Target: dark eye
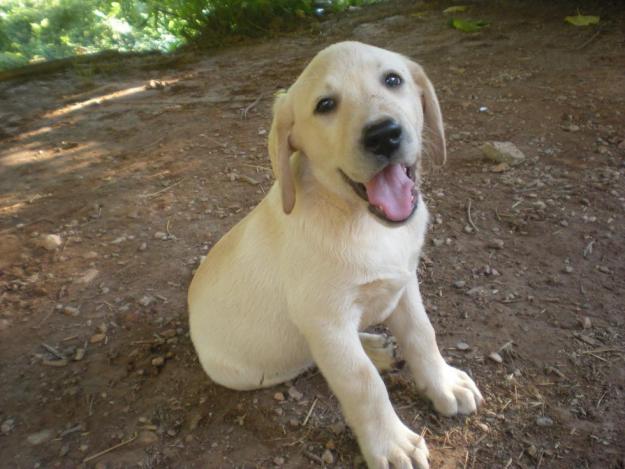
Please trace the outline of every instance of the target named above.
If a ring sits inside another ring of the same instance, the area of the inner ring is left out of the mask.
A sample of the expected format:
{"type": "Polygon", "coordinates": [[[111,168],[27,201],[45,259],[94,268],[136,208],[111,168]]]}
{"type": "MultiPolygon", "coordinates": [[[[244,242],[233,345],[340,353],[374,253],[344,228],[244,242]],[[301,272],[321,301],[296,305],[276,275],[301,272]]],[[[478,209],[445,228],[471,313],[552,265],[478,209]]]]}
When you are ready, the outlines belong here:
{"type": "Polygon", "coordinates": [[[397,74],[395,73],[389,73],[385,76],[384,81],[385,85],[390,88],[395,88],[400,86],[403,82],[402,78],[397,74]]]}
{"type": "Polygon", "coordinates": [[[332,111],[336,108],[336,100],[333,98],[328,98],[322,98],[317,104],[315,109],[315,113],[323,114],[328,113],[332,111]]]}

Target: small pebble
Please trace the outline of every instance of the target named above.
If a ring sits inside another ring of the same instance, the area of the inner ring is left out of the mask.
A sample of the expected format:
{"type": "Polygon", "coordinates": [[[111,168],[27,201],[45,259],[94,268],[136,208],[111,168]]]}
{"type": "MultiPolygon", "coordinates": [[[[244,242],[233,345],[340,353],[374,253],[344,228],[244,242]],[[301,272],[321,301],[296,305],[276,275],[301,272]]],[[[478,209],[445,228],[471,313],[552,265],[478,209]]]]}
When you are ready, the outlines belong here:
{"type": "Polygon", "coordinates": [[[36,433],[31,434],[27,438],[28,443],[34,446],[36,446],[46,442],[52,437],[52,431],[47,429],[36,433]]]}
{"type": "Polygon", "coordinates": [[[147,248],[147,244],[148,243],[145,242],[141,243],[138,249],[140,251],[145,251],[147,248]]]}
{"type": "Polygon", "coordinates": [[[442,246],[445,242],[443,239],[437,238],[433,238],[432,240],[432,244],[436,247],[438,247],[442,246]]]}
{"type": "Polygon", "coordinates": [[[165,361],[164,357],[160,356],[158,357],[154,357],[156,358],[152,359],[151,364],[156,367],[159,367],[164,365],[165,361]]]}
{"type": "Polygon", "coordinates": [[[290,387],[288,390],[288,393],[291,398],[297,401],[301,400],[303,398],[303,394],[298,390],[294,387],[290,387]]]}
{"type": "Polygon", "coordinates": [[[68,316],[75,317],[79,315],[80,311],[77,307],[71,306],[65,306],[63,309],[63,313],[68,316]]]}
{"type": "Polygon", "coordinates": [[[326,464],[330,465],[334,463],[334,457],[331,451],[332,450],[326,449],[323,453],[321,457],[322,461],[326,464]]]}
{"type": "Polygon", "coordinates": [[[149,306],[154,300],[154,298],[148,295],[144,295],[139,301],[139,304],[145,307],[149,306]]]}
{"type": "Polygon", "coordinates": [[[285,462],[285,459],[282,457],[275,457],[273,460],[274,464],[278,466],[282,466],[285,462]]]}
{"type": "Polygon", "coordinates": [[[273,397],[274,399],[275,400],[280,402],[285,400],[285,397],[283,393],[281,392],[276,392],[273,397]]]}
{"type": "Polygon", "coordinates": [[[4,421],[0,427],[0,431],[4,434],[8,434],[9,433],[13,430],[15,426],[15,423],[14,419],[8,419],[4,421]]]}
{"type": "Polygon", "coordinates": [[[563,272],[569,274],[573,273],[574,270],[572,266],[568,265],[567,265],[563,268],[563,272]]]}
{"type": "Polygon", "coordinates": [[[502,363],[503,361],[503,360],[500,354],[496,352],[492,352],[488,357],[493,361],[497,363],[502,363]]]}
{"type": "Polygon", "coordinates": [[[90,339],[90,343],[94,344],[102,342],[106,338],[106,334],[102,333],[97,333],[99,334],[94,334],[90,339]]]}
{"type": "Polygon", "coordinates": [[[49,234],[47,235],[42,235],[38,242],[40,246],[49,251],[53,251],[59,248],[62,244],[62,239],[59,235],[53,234],[49,234]]]}
{"type": "Polygon", "coordinates": [[[466,351],[470,349],[471,348],[469,344],[466,343],[461,341],[456,344],[456,349],[462,351],[466,351]]]}
{"type": "Polygon", "coordinates": [[[550,417],[544,416],[538,416],[536,419],[536,423],[538,426],[545,427],[552,426],[554,422],[553,421],[550,417]]]}
{"type": "Polygon", "coordinates": [[[494,238],[496,239],[493,239],[489,242],[487,247],[494,249],[499,249],[497,250],[503,249],[504,245],[504,241],[500,239],[494,238]]]}
{"type": "Polygon", "coordinates": [[[465,287],[466,286],[466,282],[462,280],[458,280],[453,283],[453,285],[454,287],[460,289],[465,287]]]}
{"type": "Polygon", "coordinates": [[[489,426],[486,424],[481,422],[477,422],[478,429],[479,428],[484,432],[489,432],[490,430],[489,426]]]}
{"type": "Polygon", "coordinates": [[[592,322],[590,318],[586,316],[582,318],[582,325],[583,329],[588,329],[592,328],[592,322]]]}

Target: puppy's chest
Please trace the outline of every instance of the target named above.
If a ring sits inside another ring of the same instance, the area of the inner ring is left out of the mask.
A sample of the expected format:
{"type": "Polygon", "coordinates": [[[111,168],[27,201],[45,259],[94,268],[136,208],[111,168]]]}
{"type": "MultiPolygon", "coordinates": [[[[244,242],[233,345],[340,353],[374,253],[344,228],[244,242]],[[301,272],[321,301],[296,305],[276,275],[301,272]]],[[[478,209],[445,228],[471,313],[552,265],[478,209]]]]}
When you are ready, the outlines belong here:
{"type": "Polygon", "coordinates": [[[366,328],[372,325],[380,323],[387,319],[397,306],[402,296],[409,281],[416,280],[407,270],[405,273],[398,272],[394,275],[370,281],[358,286],[357,288],[355,301],[362,313],[359,325],[361,330],[366,328]]]}

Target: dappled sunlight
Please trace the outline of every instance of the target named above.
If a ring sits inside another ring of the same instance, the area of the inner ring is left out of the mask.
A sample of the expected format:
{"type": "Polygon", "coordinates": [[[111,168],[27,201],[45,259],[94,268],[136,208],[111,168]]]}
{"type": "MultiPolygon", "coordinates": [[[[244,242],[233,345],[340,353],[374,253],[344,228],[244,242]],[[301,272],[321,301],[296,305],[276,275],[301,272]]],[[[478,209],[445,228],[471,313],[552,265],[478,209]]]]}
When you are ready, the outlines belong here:
{"type": "MultiPolygon", "coordinates": [[[[66,106],[44,114],[43,118],[54,118],[64,116],[68,114],[85,108],[91,106],[104,104],[110,101],[134,95],[143,92],[151,90],[144,85],[136,86],[120,90],[105,94],[66,106]]],[[[169,85],[179,81],[177,80],[171,80],[166,83],[169,85]]]]}

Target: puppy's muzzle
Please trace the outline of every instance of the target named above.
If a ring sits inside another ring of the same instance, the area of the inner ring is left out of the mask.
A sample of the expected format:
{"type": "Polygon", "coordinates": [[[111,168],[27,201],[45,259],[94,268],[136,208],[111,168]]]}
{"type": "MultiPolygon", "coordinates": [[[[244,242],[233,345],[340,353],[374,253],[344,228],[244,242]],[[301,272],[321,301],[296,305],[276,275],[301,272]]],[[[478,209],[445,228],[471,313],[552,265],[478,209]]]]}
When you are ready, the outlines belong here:
{"type": "Polygon", "coordinates": [[[377,156],[381,156],[388,160],[392,157],[399,148],[401,144],[402,129],[401,125],[392,119],[388,118],[368,125],[363,129],[363,143],[365,150],[377,156]]]}

